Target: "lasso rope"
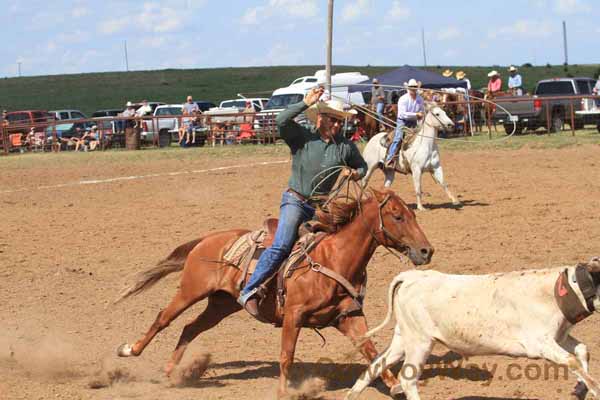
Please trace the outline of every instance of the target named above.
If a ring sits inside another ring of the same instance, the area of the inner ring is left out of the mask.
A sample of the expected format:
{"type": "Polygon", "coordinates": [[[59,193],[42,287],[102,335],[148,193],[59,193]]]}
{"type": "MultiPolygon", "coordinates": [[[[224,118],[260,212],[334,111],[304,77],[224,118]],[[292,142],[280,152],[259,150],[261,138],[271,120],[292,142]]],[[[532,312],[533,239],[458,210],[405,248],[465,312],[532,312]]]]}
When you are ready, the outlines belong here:
{"type": "MultiPolygon", "coordinates": [[[[329,96],[341,100],[368,115],[385,126],[394,129],[396,128],[396,122],[385,116],[381,116],[374,111],[363,105],[354,102],[349,99],[329,93],[329,96]]],[[[512,114],[505,108],[499,104],[486,99],[475,96],[472,96],[466,93],[467,97],[494,105],[502,110],[506,112],[513,125],[513,129],[511,133],[506,136],[489,140],[490,142],[495,141],[502,141],[507,140],[513,136],[516,132],[516,122],[512,120],[512,114]]],[[[398,85],[380,84],[377,86],[407,90],[408,86],[398,85]]],[[[444,140],[460,141],[467,143],[476,143],[472,140],[461,139],[455,138],[443,138],[435,136],[437,139],[444,140]]],[[[442,90],[432,89],[425,89],[434,93],[447,94],[448,92],[442,90]]],[[[355,84],[351,86],[360,86],[371,87],[375,85],[371,84],[355,84]]],[[[332,85],[332,87],[346,87],[349,85],[332,85]]],[[[419,134],[420,130],[414,135],[425,137],[427,136],[419,134]]]]}

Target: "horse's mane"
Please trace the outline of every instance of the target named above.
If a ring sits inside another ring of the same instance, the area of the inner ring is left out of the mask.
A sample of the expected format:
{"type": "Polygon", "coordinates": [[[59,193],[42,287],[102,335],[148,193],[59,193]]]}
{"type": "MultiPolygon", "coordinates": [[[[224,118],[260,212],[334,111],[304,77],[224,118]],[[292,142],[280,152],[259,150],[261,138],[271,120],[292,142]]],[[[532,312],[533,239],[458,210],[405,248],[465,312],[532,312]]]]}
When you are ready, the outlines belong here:
{"type": "Polygon", "coordinates": [[[338,198],[328,203],[325,208],[319,207],[315,213],[315,217],[322,226],[322,229],[328,232],[336,232],[349,223],[358,215],[360,208],[360,202],[352,197],[346,197],[342,198],[338,198]]]}

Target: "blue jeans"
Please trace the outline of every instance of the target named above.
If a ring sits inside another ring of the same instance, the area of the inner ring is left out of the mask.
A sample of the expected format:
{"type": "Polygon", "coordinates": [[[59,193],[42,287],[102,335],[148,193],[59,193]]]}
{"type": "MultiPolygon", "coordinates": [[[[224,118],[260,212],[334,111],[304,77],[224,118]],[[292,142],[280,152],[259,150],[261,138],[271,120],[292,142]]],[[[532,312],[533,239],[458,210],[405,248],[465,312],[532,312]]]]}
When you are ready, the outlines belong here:
{"type": "Polygon", "coordinates": [[[383,102],[379,102],[381,103],[376,103],[376,112],[379,116],[381,118],[383,116],[384,104],[383,102]]]}
{"type": "Polygon", "coordinates": [[[402,119],[398,118],[395,133],[394,139],[389,149],[387,159],[386,157],[386,162],[392,159],[396,153],[397,148],[399,144],[402,141],[404,133],[403,128],[404,126],[412,128],[416,127],[416,121],[402,119]]]}
{"type": "Polygon", "coordinates": [[[260,257],[254,272],[241,292],[238,300],[241,304],[245,304],[248,299],[254,295],[261,284],[278,269],[281,263],[288,257],[297,238],[297,232],[299,227],[302,223],[311,220],[316,210],[307,203],[302,201],[288,192],[284,192],[282,197],[280,209],[279,221],[272,246],[265,250],[260,257]]]}

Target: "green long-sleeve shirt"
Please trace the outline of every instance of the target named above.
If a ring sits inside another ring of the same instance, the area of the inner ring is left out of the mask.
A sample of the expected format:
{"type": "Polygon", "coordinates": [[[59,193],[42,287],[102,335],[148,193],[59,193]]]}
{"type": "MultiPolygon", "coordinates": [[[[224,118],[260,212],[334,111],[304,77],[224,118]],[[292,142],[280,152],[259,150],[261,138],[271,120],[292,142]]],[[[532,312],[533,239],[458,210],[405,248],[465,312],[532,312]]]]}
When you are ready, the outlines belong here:
{"type": "Polygon", "coordinates": [[[334,170],[326,170],[331,167],[346,165],[357,170],[361,177],[365,177],[367,166],[358,149],[353,143],[340,134],[336,135],[333,139],[328,142],[324,141],[317,130],[304,127],[295,122],[294,118],[307,108],[304,101],[290,105],[277,116],[276,121],[279,134],[291,149],[292,157],[292,174],[289,181],[290,188],[306,197],[317,194],[328,194],[337,180],[339,173],[334,170]],[[323,182],[321,181],[330,174],[333,174],[323,182]]]}

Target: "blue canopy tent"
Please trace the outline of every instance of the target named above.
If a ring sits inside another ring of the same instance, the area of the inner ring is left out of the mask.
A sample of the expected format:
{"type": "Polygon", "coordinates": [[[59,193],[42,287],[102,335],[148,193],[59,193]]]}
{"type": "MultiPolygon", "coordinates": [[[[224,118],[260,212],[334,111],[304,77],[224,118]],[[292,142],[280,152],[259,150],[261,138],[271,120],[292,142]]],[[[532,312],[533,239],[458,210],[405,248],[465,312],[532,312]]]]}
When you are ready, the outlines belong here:
{"type": "MultiPolygon", "coordinates": [[[[456,88],[461,87],[467,89],[467,83],[453,78],[447,78],[435,73],[406,65],[375,77],[378,79],[380,85],[384,86],[384,89],[393,90],[392,88],[385,88],[385,85],[402,86],[412,78],[422,82],[422,87],[431,89],[452,88],[456,88]]],[[[369,80],[366,80],[356,85],[349,86],[349,92],[363,92],[370,91],[370,86],[362,86],[373,82],[369,80]]]]}

